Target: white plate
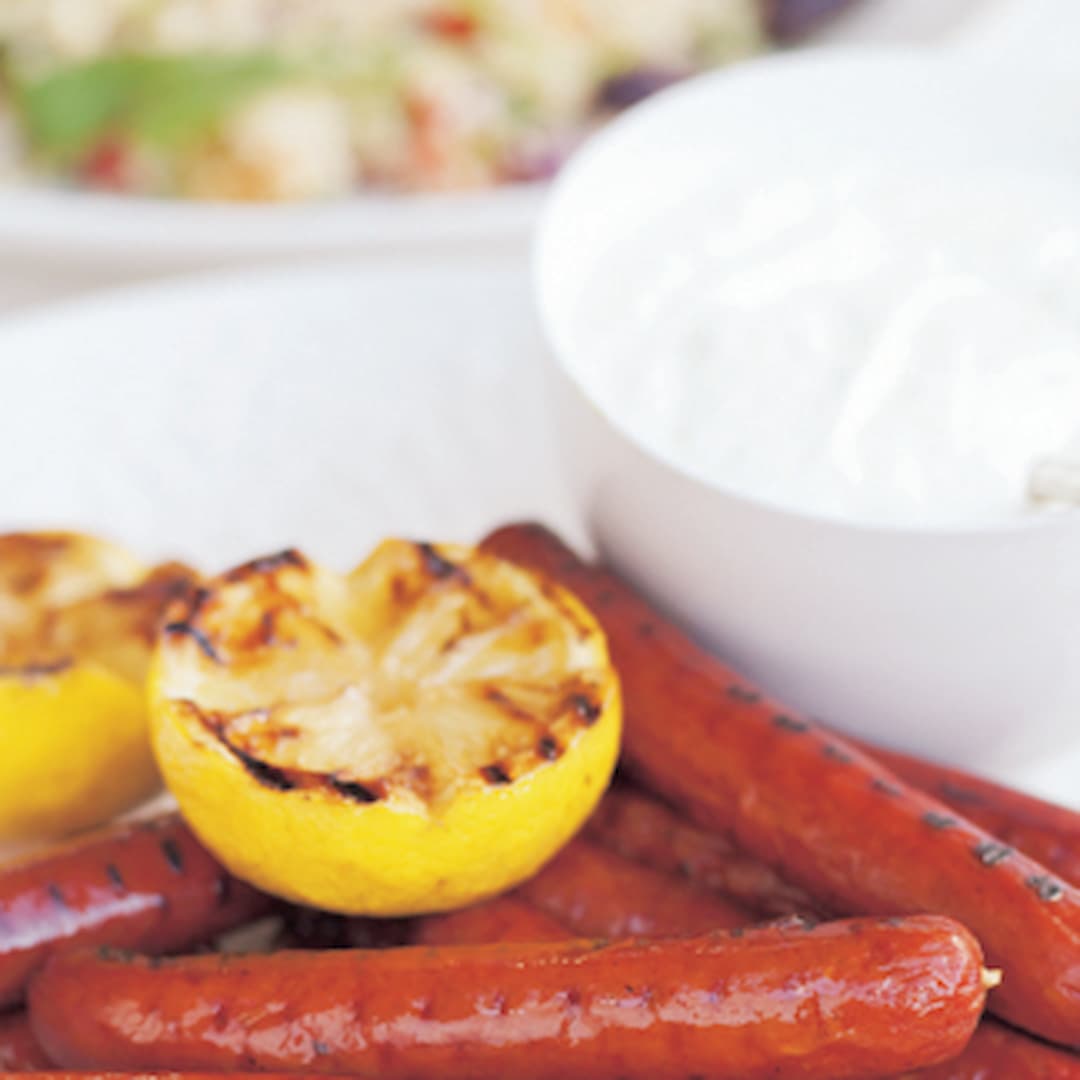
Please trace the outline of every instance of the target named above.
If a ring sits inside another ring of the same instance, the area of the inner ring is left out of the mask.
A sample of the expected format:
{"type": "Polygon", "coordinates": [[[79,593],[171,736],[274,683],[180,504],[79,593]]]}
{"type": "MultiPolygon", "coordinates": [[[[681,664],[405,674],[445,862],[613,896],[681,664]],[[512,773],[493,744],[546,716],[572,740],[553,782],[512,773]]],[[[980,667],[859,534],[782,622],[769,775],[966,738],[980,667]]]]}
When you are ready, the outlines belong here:
{"type": "Polygon", "coordinates": [[[12,188],[0,191],[0,253],[9,260],[22,255],[44,260],[55,257],[142,272],[276,257],[458,248],[523,248],[539,209],[544,185],[522,185],[483,193],[360,197],[324,203],[285,205],[242,205],[201,203],[88,193],[58,188],[12,188]]]}
{"type": "Polygon", "coordinates": [[[385,534],[467,539],[506,517],[543,513],[569,523],[540,398],[541,351],[525,272],[516,263],[493,258],[464,265],[456,260],[247,272],[145,286],[10,321],[0,332],[0,379],[10,408],[0,431],[0,527],[70,522],[112,534],[153,555],[176,554],[212,569],[294,543],[344,568],[385,534]]]}
{"type": "MultiPolygon", "coordinates": [[[[498,523],[521,517],[545,519],[580,545],[584,530],[562,487],[555,434],[546,411],[543,368],[546,359],[534,320],[527,276],[516,261],[490,260],[463,267],[458,260],[401,261],[378,270],[366,265],[236,273],[134,289],[24,317],[0,329],[0,384],[6,388],[0,438],[0,529],[58,524],[105,532],[151,555],[177,554],[210,569],[295,543],[339,568],[350,566],[384,535],[471,540],[498,523]]],[[[1041,767],[1001,775],[1003,779],[1080,808],[1080,757],[1049,759],[1041,767]]]]}

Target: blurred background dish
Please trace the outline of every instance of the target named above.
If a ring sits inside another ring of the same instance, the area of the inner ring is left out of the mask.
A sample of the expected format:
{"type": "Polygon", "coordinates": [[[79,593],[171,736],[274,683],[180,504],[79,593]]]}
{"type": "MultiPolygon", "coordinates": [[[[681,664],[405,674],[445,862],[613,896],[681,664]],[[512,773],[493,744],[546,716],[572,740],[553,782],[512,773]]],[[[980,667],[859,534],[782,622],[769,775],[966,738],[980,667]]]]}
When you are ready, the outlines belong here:
{"type": "Polygon", "coordinates": [[[683,77],[758,53],[776,42],[796,38],[852,0],[637,0],[366,0],[209,0],[109,0],[93,4],[8,0],[0,11],[0,74],[13,130],[15,164],[89,189],[221,201],[286,201],[340,197],[358,190],[438,191],[482,188],[546,178],[597,122],[683,77]]]}
{"type": "Polygon", "coordinates": [[[780,42],[946,41],[1009,0],[691,0],[658,6],[652,1],[571,0],[457,4],[457,0],[387,0],[359,5],[348,0],[233,0],[209,4],[195,0],[103,0],[92,5],[62,0],[8,0],[0,6],[0,96],[10,103],[0,114],[0,176],[6,155],[8,183],[0,186],[0,309],[157,274],[275,258],[418,251],[524,253],[545,190],[542,180],[580,136],[618,105],[695,68],[734,60],[780,42]],[[331,74],[304,79],[303,101],[279,109],[287,65],[272,59],[284,25],[297,20],[309,29],[280,52],[309,55],[340,75],[340,64],[312,47],[319,28],[354,19],[359,8],[397,28],[393,39],[441,59],[432,69],[442,81],[429,89],[447,110],[434,156],[420,153],[400,108],[405,76],[371,86],[359,97],[334,98],[331,74]],[[567,26],[542,36],[560,58],[558,88],[566,82],[562,69],[573,59],[568,100],[548,101],[541,51],[510,47],[525,18],[560,11],[567,26]],[[305,102],[324,119],[304,132],[302,143],[334,131],[365,132],[372,144],[288,155],[286,174],[276,172],[275,132],[286,132],[291,149],[293,121],[305,102]],[[460,8],[485,15],[482,43],[461,40],[416,15],[460,8]],[[181,89],[179,111],[122,107],[125,95],[176,80],[181,89]],[[258,137],[239,139],[263,164],[253,172],[222,144],[221,123],[234,131],[253,106],[258,137]],[[290,195],[288,206],[117,194],[115,189],[225,196],[290,195]],[[25,110],[28,93],[55,149],[30,153],[25,110]],[[206,63],[207,30],[223,20],[213,37],[220,56],[194,96],[183,77],[206,63]],[[525,80],[527,116],[509,108],[516,80],[525,80]],[[579,28],[586,16],[600,24],[595,42],[584,48],[579,28]],[[476,51],[490,55],[486,84],[470,67],[476,51]],[[125,126],[152,136],[145,147],[117,137],[125,126]],[[365,177],[357,162],[369,152],[384,162],[365,177]],[[344,110],[351,118],[344,126],[327,118],[344,110]],[[650,29],[663,7],[664,34],[650,29]],[[482,133],[484,124],[495,124],[498,139],[482,133]],[[317,168],[319,160],[337,162],[328,172],[317,168]],[[376,125],[369,107],[387,115],[376,125]],[[266,125],[266,113],[288,121],[266,125]]]}

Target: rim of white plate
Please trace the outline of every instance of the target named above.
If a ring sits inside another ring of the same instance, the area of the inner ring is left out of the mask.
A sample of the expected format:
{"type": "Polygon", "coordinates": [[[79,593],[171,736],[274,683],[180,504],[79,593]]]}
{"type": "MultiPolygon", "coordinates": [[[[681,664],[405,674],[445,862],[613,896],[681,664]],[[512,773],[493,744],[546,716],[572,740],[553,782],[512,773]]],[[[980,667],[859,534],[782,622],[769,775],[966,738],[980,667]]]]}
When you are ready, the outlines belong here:
{"type": "Polygon", "coordinates": [[[533,184],[482,192],[420,195],[367,195],[314,204],[278,205],[243,205],[187,202],[72,191],[67,189],[14,186],[0,191],[0,253],[11,256],[103,261],[128,266],[190,265],[279,256],[312,257],[321,255],[447,248],[466,243],[496,249],[525,242],[538,215],[547,185],[533,184]]]}

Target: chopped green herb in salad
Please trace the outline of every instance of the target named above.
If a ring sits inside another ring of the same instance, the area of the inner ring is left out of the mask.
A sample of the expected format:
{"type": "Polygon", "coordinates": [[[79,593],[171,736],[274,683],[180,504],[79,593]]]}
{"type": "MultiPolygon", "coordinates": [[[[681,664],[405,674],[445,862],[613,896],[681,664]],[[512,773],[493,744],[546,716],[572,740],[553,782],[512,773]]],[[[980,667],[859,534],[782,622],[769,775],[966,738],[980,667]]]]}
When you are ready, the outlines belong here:
{"type": "Polygon", "coordinates": [[[765,0],[324,0],[92,0],[75,4],[4,0],[0,4],[0,130],[5,108],[19,139],[22,169],[92,187],[141,194],[213,199],[272,200],[329,198],[364,187],[404,191],[479,188],[548,176],[583,136],[609,114],[686,75],[753,54],[767,46],[765,0]]]}

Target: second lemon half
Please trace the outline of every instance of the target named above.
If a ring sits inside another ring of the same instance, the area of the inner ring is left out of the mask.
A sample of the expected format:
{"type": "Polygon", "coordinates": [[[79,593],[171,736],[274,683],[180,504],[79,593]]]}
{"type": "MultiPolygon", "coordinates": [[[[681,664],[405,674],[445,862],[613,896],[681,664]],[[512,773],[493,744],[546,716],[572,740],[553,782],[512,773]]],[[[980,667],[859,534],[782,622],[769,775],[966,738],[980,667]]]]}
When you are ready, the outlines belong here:
{"type": "Polygon", "coordinates": [[[190,824],[233,872],[276,896],[353,914],[402,915],[449,909],[501,892],[533,873],[576,832],[606,787],[617,757],[621,720],[619,688],[602,633],[590,613],[569,593],[512,565],[468,548],[389,541],[346,577],[315,566],[295,551],[256,561],[221,576],[174,618],[163,637],[151,682],[152,729],[159,766],[190,824]]]}

